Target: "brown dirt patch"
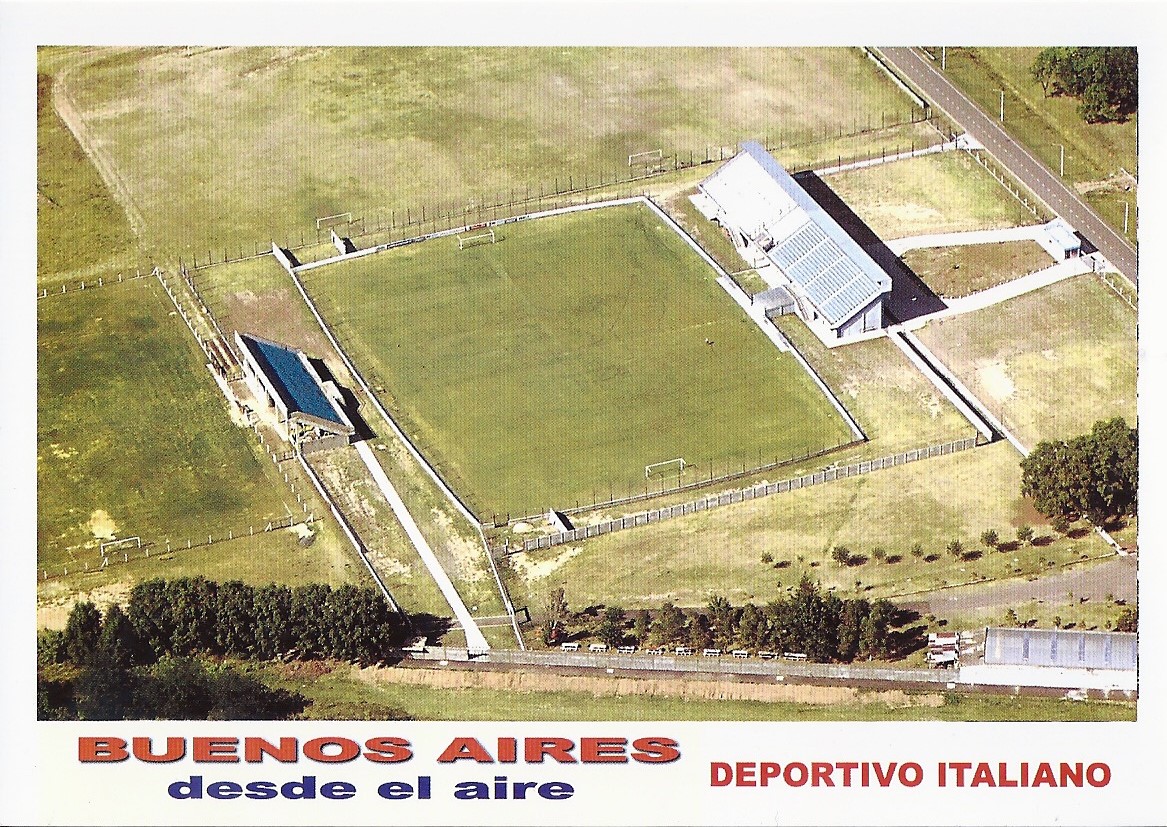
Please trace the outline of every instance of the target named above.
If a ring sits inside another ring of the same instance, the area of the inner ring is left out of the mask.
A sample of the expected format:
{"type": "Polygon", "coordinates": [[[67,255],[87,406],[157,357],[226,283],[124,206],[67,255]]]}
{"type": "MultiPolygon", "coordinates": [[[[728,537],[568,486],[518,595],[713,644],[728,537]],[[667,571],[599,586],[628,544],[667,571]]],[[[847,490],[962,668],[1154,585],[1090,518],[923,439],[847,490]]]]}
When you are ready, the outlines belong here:
{"type": "Polygon", "coordinates": [[[354,670],[355,676],[370,683],[384,683],[450,689],[483,689],[516,692],[538,692],[561,691],[586,693],[598,697],[664,696],[698,700],[739,700],[769,702],[791,702],[821,705],[851,703],[879,703],[895,708],[914,706],[938,707],[944,703],[940,694],[909,694],[899,690],[863,691],[850,687],[749,683],[741,683],[731,680],[688,680],[672,678],[643,678],[590,675],[559,675],[546,672],[467,670],[462,669],[396,668],[372,667],[354,670]]]}

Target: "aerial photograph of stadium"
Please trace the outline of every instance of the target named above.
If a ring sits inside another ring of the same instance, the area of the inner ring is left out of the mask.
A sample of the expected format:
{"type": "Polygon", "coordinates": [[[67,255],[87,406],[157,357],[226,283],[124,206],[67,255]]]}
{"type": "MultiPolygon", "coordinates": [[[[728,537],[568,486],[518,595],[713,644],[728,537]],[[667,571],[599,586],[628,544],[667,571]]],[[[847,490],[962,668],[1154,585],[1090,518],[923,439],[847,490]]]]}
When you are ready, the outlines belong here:
{"type": "Polygon", "coordinates": [[[1138,60],[1135,47],[40,47],[37,51],[36,489],[37,711],[39,719],[461,720],[540,721],[1134,721],[1138,702],[1138,409],[1138,60]]]}

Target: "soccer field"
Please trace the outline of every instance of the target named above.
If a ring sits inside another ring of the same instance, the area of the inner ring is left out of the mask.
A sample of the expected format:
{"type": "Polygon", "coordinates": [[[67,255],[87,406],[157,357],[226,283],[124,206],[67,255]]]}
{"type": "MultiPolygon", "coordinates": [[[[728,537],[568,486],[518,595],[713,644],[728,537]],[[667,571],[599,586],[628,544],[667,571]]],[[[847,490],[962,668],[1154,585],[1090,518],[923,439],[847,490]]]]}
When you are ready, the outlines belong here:
{"type": "Polygon", "coordinates": [[[459,250],[455,238],[438,239],[307,272],[304,281],[360,369],[437,470],[479,516],[530,514],[643,490],[645,465],[682,456],[689,465],[686,482],[848,442],[848,426],[791,357],[778,351],[715,282],[715,273],[644,206],[628,205],[507,225],[497,230],[498,242],[459,250]]]}

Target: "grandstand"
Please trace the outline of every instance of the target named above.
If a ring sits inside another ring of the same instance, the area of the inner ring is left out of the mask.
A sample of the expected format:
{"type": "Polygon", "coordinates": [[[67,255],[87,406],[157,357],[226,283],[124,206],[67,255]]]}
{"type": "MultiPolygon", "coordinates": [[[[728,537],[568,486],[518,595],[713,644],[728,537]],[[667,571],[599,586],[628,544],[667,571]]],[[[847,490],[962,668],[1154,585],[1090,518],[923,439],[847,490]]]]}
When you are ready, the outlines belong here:
{"type": "Polygon", "coordinates": [[[811,196],[757,142],[745,142],[741,152],[699,186],[698,208],[727,231],[740,253],[772,288],[782,287],[792,298],[792,308],[828,346],[883,328],[883,301],[891,291],[891,278],[811,196]]]}
{"type": "Polygon", "coordinates": [[[328,447],[334,444],[345,444],[355,433],[355,429],[340,403],[341,396],[334,383],[324,381],[303,352],[253,335],[236,331],[234,337],[242,358],[243,378],[258,403],[275,409],[280,428],[288,440],[297,446],[328,447]]]}

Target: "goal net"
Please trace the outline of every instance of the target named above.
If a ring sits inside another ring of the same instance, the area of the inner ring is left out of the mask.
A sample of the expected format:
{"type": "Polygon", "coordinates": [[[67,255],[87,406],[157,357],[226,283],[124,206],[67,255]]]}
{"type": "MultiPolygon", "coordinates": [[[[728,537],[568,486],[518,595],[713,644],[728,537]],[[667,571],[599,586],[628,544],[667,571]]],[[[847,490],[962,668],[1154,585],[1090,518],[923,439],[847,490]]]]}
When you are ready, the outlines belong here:
{"type": "Polygon", "coordinates": [[[325,227],[333,227],[342,224],[352,224],[352,216],[351,212],[343,213],[316,218],[316,229],[319,230],[325,227]]]}
{"type": "Polygon", "coordinates": [[[652,477],[673,474],[681,475],[686,467],[686,461],[682,458],[678,457],[670,460],[649,464],[645,466],[645,480],[652,477]]]}
{"type": "Polygon", "coordinates": [[[457,235],[459,250],[463,250],[467,247],[474,246],[487,243],[492,244],[496,243],[495,231],[492,229],[486,232],[472,235],[457,235]]]}
{"type": "Polygon", "coordinates": [[[645,166],[654,165],[659,165],[663,159],[663,154],[661,149],[652,150],[633,153],[628,156],[628,166],[632,167],[636,165],[641,165],[645,166]]]}

